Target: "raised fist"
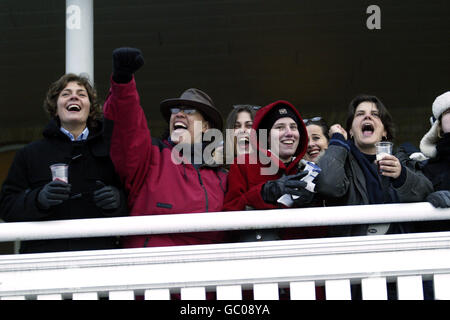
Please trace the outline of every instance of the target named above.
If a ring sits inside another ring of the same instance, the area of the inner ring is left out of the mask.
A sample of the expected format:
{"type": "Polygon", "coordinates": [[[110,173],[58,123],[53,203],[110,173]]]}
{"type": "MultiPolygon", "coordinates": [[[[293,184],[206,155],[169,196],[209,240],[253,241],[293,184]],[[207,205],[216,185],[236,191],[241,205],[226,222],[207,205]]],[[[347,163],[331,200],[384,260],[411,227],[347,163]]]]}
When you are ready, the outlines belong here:
{"type": "Polygon", "coordinates": [[[114,49],[112,54],[113,60],[113,80],[118,83],[127,83],[132,80],[132,75],[141,67],[144,65],[144,60],[142,52],[138,48],[122,47],[120,48],[114,49]]]}

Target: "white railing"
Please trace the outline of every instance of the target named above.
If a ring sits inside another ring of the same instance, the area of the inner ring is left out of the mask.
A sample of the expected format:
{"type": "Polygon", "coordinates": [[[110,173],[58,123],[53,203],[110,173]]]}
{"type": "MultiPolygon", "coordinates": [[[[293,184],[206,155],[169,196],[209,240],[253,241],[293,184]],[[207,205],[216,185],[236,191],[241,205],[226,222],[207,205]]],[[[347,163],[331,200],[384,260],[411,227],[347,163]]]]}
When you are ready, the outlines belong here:
{"type": "Polygon", "coordinates": [[[368,205],[357,206],[322,207],[291,209],[259,210],[199,213],[194,213],[171,215],[153,215],[126,217],[48,221],[38,222],[23,222],[0,224],[0,242],[9,241],[107,236],[145,234],[156,234],[232,230],[275,228],[283,228],[303,226],[315,226],[386,223],[395,222],[445,220],[450,218],[450,209],[437,209],[427,202],[420,203],[368,205]]]}
{"type": "MultiPolygon", "coordinates": [[[[433,285],[435,299],[450,299],[450,232],[275,241],[168,247],[50,253],[0,256],[0,299],[97,299],[103,297],[111,299],[133,299],[139,296],[145,299],[168,299],[173,295],[180,295],[181,299],[241,299],[248,296],[253,299],[317,299],[315,287],[323,288],[327,299],[351,299],[351,284],[361,284],[362,299],[387,299],[387,283],[394,283],[398,299],[424,299],[423,281],[430,281],[433,285]]],[[[215,213],[113,218],[84,220],[12,223],[0,224],[0,241],[98,236],[263,228],[434,220],[450,219],[450,209],[436,209],[427,203],[357,206],[215,213]]]]}

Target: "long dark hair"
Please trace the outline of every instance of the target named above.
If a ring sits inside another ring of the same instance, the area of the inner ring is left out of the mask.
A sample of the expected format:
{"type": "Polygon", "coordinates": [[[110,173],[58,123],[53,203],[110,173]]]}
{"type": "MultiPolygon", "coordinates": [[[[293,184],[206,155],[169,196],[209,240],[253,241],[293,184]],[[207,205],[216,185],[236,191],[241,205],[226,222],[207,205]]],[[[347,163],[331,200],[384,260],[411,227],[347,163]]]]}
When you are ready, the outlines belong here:
{"type": "Polygon", "coordinates": [[[361,94],[355,97],[349,104],[348,113],[346,123],[346,130],[348,135],[350,135],[350,131],[354,117],[356,108],[363,102],[373,102],[376,106],[378,110],[380,119],[383,124],[384,128],[386,131],[386,137],[388,141],[393,141],[395,138],[395,127],[393,122],[392,117],[389,112],[380,99],[373,95],[361,94]]]}
{"type": "Polygon", "coordinates": [[[225,160],[226,158],[226,163],[232,163],[233,159],[231,158],[236,156],[236,151],[234,143],[234,138],[230,134],[234,128],[237,117],[240,112],[248,112],[253,122],[257,110],[259,110],[260,106],[253,105],[247,104],[239,104],[233,106],[233,108],[227,117],[225,125],[225,135],[224,156],[225,160]]]}

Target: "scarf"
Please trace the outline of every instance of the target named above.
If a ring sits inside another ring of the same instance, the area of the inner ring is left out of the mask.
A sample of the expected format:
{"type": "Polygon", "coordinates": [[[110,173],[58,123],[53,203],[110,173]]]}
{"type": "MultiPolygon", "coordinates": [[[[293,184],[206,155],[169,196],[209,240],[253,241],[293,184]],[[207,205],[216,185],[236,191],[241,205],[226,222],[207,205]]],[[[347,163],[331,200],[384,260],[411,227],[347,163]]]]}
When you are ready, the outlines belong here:
{"type": "Polygon", "coordinates": [[[353,141],[348,141],[349,148],[352,154],[355,158],[364,174],[366,182],[366,189],[370,204],[374,204],[393,203],[399,202],[397,194],[391,185],[391,180],[390,178],[379,175],[376,167],[373,162],[375,160],[376,156],[367,155],[362,153],[354,144],[353,141]]]}
{"type": "Polygon", "coordinates": [[[368,158],[354,145],[353,141],[348,141],[348,145],[350,146],[350,151],[357,161],[359,165],[365,176],[367,193],[369,200],[369,204],[379,204],[384,203],[384,199],[382,190],[378,174],[373,163],[369,162],[368,158]]]}

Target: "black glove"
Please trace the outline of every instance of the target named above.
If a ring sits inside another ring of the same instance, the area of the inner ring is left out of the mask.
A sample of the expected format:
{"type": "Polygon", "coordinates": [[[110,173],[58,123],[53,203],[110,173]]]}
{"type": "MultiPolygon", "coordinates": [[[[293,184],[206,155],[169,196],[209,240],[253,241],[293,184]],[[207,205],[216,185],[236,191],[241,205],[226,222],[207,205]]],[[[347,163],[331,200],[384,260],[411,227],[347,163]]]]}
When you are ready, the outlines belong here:
{"type": "Polygon", "coordinates": [[[71,185],[67,183],[60,180],[54,180],[44,186],[42,190],[39,193],[37,198],[38,206],[43,209],[48,209],[53,206],[60,204],[66,200],[70,198],[71,185]]]}
{"type": "Polygon", "coordinates": [[[112,54],[113,60],[113,80],[118,83],[127,83],[131,81],[133,75],[138,69],[144,65],[144,60],[142,52],[139,49],[126,47],[114,49],[112,54]]]}
{"type": "Polygon", "coordinates": [[[436,191],[428,195],[426,199],[429,202],[435,207],[440,208],[449,208],[450,206],[450,191],[448,190],[442,190],[440,191],[436,191]]]}
{"type": "Polygon", "coordinates": [[[314,193],[309,191],[310,190],[305,189],[306,185],[306,182],[304,188],[300,188],[297,190],[301,193],[297,199],[293,198],[294,203],[295,207],[301,207],[306,205],[312,202],[314,197],[314,193]]]}
{"type": "Polygon", "coordinates": [[[96,181],[97,187],[101,187],[93,193],[93,199],[96,205],[101,208],[105,210],[109,210],[116,209],[120,206],[120,194],[117,188],[113,186],[106,186],[102,181],[96,181]]]}
{"type": "Polygon", "coordinates": [[[261,190],[261,195],[264,201],[268,203],[276,204],[278,199],[283,195],[286,194],[296,195],[300,197],[298,200],[301,202],[306,200],[308,194],[314,194],[305,189],[307,183],[300,180],[309,173],[305,170],[297,174],[285,176],[279,179],[266,182],[263,186],[261,190]]]}

